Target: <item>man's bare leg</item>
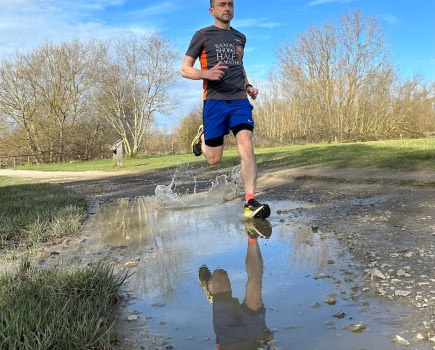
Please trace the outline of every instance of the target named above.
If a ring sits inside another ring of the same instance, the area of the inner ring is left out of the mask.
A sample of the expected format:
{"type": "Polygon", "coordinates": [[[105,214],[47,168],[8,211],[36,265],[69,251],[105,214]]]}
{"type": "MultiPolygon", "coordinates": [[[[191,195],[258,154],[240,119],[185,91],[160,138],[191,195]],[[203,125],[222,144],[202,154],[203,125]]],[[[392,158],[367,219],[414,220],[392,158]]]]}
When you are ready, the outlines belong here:
{"type": "Polygon", "coordinates": [[[240,173],[242,182],[244,187],[245,195],[250,194],[254,195],[256,190],[257,168],[255,159],[253,146],[252,139],[252,131],[248,130],[240,130],[236,135],[237,148],[241,159],[241,163],[240,173]]]}
{"type": "Polygon", "coordinates": [[[246,305],[252,310],[259,310],[263,306],[262,293],[263,262],[258,242],[254,241],[248,245],[246,260],[246,267],[247,275],[248,279],[246,284],[245,301],[246,305]]]}
{"type": "Polygon", "coordinates": [[[224,146],[211,147],[206,145],[204,141],[204,135],[205,134],[201,135],[201,148],[202,152],[206,159],[209,165],[215,165],[219,163],[221,161],[223,153],[224,146]]]}

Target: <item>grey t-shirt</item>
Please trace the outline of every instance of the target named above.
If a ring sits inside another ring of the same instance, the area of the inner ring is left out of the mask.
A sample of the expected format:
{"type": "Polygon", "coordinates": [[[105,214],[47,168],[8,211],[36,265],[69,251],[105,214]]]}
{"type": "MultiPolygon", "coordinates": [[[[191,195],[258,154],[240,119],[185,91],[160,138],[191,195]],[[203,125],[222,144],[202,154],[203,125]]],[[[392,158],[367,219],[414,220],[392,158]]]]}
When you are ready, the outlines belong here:
{"type": "Polygon", "coordinates": [[[224,65],[229,67],[225,72],[223,78],[218,81],[204,80],[203,84],[204,92],[203,96],[204,100],[231,100],[242,99],[247,97],[245,90],[245,76],[243,64],[244,46],[245,48],[246,38],[244,34],[232,28],[228,30],[221,29],[213,25],[199,30],[193,36],[186,54],[195,59],[199,58],[202,70],[208,70],[220,62],[224,65]]]}

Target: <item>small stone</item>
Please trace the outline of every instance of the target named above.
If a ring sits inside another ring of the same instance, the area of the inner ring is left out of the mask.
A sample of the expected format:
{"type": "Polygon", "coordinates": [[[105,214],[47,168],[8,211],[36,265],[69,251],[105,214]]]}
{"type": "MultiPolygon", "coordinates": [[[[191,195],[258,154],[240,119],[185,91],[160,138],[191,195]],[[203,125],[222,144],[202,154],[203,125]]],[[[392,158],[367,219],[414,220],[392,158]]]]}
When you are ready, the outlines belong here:
{"type": "Polygon", "coordinates": [[[357,332],[361,332],[365,330],[366,329],[366,325],[363,323],[359,323],[357,324],[351,324],[347,326],[347,329],[351,331],[352,332],[356,333],[357,332]]]}
{"type": "Polygon", "coordinates": [[[386,295],[387,293],[384,289],[380,288],[377,290],[377,293],[382,296],[386,295]]]}
{"type": "Polygon", "coordinates": [[[406,271],[403,269],[399,269],[396,273],[398,277],[402,277],[406,275],[406,271]]]}
{"type": "Polygon", "coordinates": [[[290,330],[297,328],[297,325],[289,325],[285,327],[285,329],[290,330]]]}
{"type": "Polygon", "coordinates": [[[165,305],[166,304],[162,303],[156,302],[158,303],[154,303],[150,306],[155,307],[164,307],[165,305]]]}
{"type": "Polygon", "coordinates": [[[420,341],[424,341],[425,339],[425,337],[420,333],[418,333],[415,337],[416,339],[420,341]]]}
{"type": "Polygon", "coordinates": [[[123,265],[124,267],[128,267],[128,268],[132,267],[136,267],[140,264],[139,263],[138,261],[128,261],[129,262],[125,262],[123,265]]]}
{"type": "Polygon", "coordinates": [[[344,313],[346,312],[340,311],[334,314],[333,315],[333,316],[338,318],[340,319],[344,318],[346,314],[344,313]]]}
{"type": "Polygon", "coordinates": [[[380,279],[386,279],[386,276],[379,270],[375,268],[374,267],[371,271],[371,277],[372,279],[376,277],[380,279]]]}
{"type": "Polygon", "coordinates": [[[325,321],[324,323],[327,328],[327,329],[331,330],[335,330],[336,329],[335,322],[332,320],[327,320],[329,321],[325,321]]]}
{"type": "Polygon", "coordinates": [[[411,345],[410,344],[406,339],[398,335],[396,335],[394,339],[394,343],[395,342],[400,345],[407,346],[411,345]]]}
{"type": "Polygon", "coordinates": [[[330,305],[335,305],[337,301],[336,302],[336,297],[332,295],[330,296],[329,296],[325,299],[325,303],[329,304],[330,305]]]}
{"type": "Polygon", "coordinates": [[[394,293],[395,296],[401,296],[406,297],[410,295],[411,293],[411,291],[396,290],[394,293]]]}
{"type": "Polygon", "coordinates": [[[138,319],[138,315],[136,314],[130,314],[127,316],[127,320],[130,321],[134,321],[138,319]]]}

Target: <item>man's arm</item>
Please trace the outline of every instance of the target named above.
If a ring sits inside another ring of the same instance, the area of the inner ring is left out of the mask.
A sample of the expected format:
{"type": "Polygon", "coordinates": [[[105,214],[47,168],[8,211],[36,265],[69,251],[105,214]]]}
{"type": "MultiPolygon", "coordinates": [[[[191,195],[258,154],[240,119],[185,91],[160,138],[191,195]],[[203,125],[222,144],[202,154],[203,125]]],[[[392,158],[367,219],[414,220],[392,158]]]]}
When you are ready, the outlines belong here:
{"type": "Polygon", "coordinates": [[[244,71],[245,81],[246,91],[249,96],[254,100],[255,100],[258,94],[258,89],[253,87],[249,82],[247,76],[245,69],[244,71]]]}
{"type": "Polygon", "coordinates": [[[197,69],[193,67],[196,59],[187,55],[186,54],[183,63],[181,73],[184,78],[195,80],[205,79],[210,80],[221,80],[225,73],[228,67],[223,65],[219,63],[210,69],[206,70],[197,69]]]}

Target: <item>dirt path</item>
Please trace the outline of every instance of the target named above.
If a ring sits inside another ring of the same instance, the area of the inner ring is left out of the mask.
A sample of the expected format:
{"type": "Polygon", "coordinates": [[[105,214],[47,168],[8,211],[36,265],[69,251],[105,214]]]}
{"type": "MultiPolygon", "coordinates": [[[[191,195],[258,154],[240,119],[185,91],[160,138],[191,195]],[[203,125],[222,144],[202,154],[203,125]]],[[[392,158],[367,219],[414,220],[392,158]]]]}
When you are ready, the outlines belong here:
{"type": "MultiPolygon", "coordinates": [[[[426,337],[435,333],[435,172],[403,172],[380,170],[302,168],[260,173],[258,184],[260,200],[278,200],[282,199],[311,202],[313,207],[285,214],[290,217],[309,220],[311,225],[324,232],[333,232],[339,241],[346,245],[361,267],[361,273],[366,275],[366,290],[380,298],[401,300],[409,312],[409,317],[417,320],[417,329],[426,337]]],[[[131,197],[154,194],[156,184],[166,185],[171,182],[174,170],[155,171],[147,173],[133,172],[82,172],[78,173],[64,172],[45,172],[14,170],[0,170],[0,176],[8,176],[60,183],[85,195],[88,199],[102,202],[123,197],[131,197]]],[[[198,176],[199,183],[207,181],[217,175],[204,169],[198,176]]]]}

